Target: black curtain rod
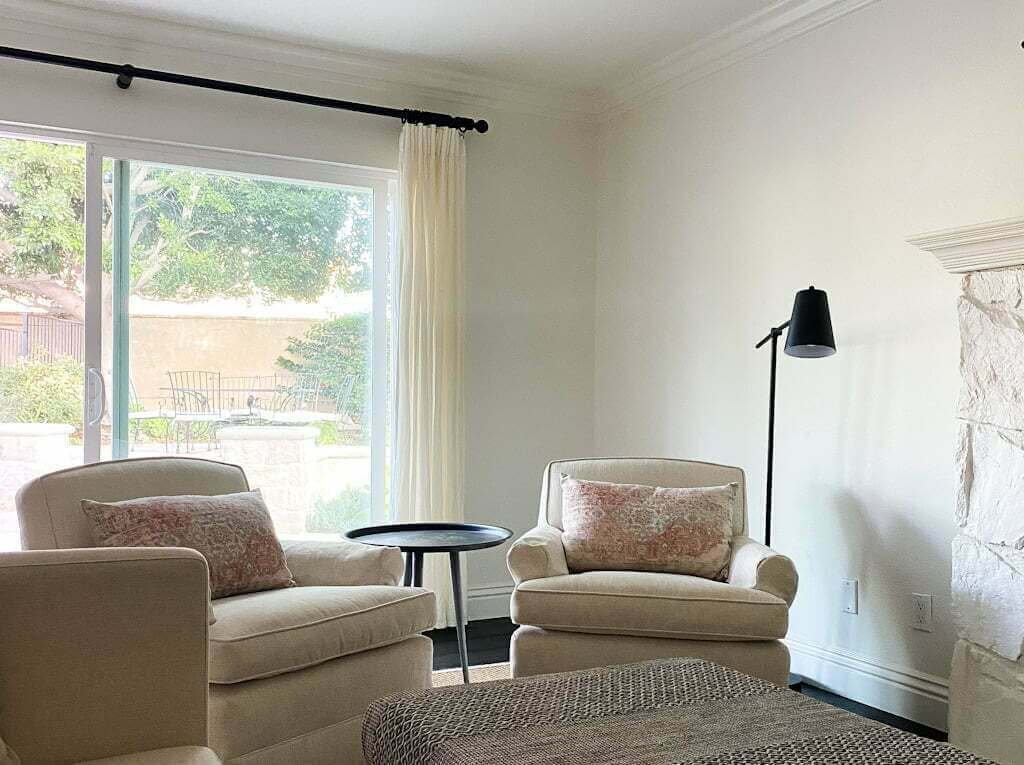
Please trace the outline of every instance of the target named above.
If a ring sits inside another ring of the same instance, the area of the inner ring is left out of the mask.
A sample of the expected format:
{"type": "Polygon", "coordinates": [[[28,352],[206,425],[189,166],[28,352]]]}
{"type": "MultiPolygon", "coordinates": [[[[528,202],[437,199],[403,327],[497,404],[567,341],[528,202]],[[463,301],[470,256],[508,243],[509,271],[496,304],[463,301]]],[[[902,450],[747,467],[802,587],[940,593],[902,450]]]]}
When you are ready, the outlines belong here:
{"type": "Polygon", "coordinates": [[[122,89],[128,89],[134,79],[145,79],[206,89],[247,95],[315,106],[395,118],[409,123],[434,125],[469,131],[487,132],[489,126],[486,121],[420,110],[391,108],[232,82],[156,70],[135,67],[129,64],[117,64],[10,47],[0,46],[0,56],[10,58],[116,75],[116,84],[122,89]]]}

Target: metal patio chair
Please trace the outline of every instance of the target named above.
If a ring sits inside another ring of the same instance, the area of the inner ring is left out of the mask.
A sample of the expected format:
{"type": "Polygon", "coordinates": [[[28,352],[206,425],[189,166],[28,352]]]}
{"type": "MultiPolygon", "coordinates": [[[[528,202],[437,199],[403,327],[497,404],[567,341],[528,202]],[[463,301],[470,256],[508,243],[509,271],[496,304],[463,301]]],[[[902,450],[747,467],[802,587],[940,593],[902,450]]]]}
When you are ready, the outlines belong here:
{"type": "Polygon", "coordinates": [[[208,450],[212,450],[218,426],[227,422],[222,404],[221,373],[206,371],[168,371],[174,412],[171,423],[177,453],[184,439],[186,454],[190,451],[195,431],[206,434],[208,450]]]}
{"type": "Polygon", "coordinates": [[[276,425],[297,425],[314,424],[322,422],[339,422],[344,414],[354,389],[355,375],[346,375],[339,386],[333,389],[317,374],[299,374],[290,383],[283,386],[273,399],[270,411],[267,418],[270,423],[276,425]]]}
{"type": "MultiPolygon", "coordinates": [[[[138,444],[141,427],[143,422],[160,420],[171,421],[171,415],[163,410],[162,401],[156,410],[144,409],[133,381],[129,379],[129,426],[132,443],[138,444]]],[[[168,446],[168,437],[165,433],[164,442],[166,452],[168,446]]]]}

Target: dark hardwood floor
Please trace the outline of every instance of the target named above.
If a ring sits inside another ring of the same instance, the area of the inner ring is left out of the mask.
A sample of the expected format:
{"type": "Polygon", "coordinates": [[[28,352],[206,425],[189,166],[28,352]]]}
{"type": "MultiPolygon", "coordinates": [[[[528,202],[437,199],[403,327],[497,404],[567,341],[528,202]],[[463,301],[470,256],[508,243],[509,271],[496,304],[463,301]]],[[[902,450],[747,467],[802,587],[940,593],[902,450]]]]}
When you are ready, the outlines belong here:
{"type": "MultiPolygon", "coordinates": [[[[516,626],[508,619],[503,618],[468,622],[466,629],[469,663],[473,665],[499,663],[509,661],[509,639],[516,626]]],[[[449,629],[429,631],[425,634],[434,640],[434,670],[460,667],[460,663],[456,633],[454,627],[449,629]]]]}
{"type": "MultiPolygon", "coordinates": [[[[467,627],[467,638],[469,663],[473,665],[505,662],[509,661],[509,638],[516,627],[507,619],[492,619],[470,622],[467,627]]],[[[857,714],[924,737],[946,741],[945,733],[845,698],[805,683],[800,692],[821,701],[857,714]]],[[[434,670],[453,668],[460,666],[456,635],[454,628],[442,630],[436,630],[425,633],[434,640],[434,670]]]]}

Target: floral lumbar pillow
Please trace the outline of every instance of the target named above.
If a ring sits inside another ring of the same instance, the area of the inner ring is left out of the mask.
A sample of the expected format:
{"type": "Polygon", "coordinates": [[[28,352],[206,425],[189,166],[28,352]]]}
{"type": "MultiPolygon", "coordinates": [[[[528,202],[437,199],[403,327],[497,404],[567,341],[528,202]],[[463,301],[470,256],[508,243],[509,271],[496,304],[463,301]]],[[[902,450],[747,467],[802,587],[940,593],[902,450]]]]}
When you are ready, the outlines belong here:
{"type": "Polygon", "coordinates": [[[82,500],[82,509],[91,524],[97,546],[116,547],[148,546],[193,548],[205,557],[209,566],[211,597],[216,598],[243,593],[294,586],[294,582],[261,492],[253,491],[211,496],[192,495],[148,497],[110,503],[82,500]]]}
{"type": "Polygon", "coordinates": [[[734,509],[741,500],[739,484],[694,488],[671,488],[581,480],[563,475],[561,480],[562,500],[563,542],[569,569],[573,571],[604,570],[626,570],[676,573],[721,580],[727,576],[731,554],[734,509]]]}

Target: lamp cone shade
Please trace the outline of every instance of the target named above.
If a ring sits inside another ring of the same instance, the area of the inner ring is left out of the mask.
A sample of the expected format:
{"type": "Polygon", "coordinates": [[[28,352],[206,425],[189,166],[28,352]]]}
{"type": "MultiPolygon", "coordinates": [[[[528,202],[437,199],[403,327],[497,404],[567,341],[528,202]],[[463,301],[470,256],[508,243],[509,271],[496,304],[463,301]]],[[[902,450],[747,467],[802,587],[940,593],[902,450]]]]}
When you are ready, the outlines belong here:
{"type": "Polygon", "coordinates": [[[802,358],[818,358],[834,355],[836,349],[826,291],[810,288],[801,290],[796,294],[784,352],[790,356],[802,358]]]}

